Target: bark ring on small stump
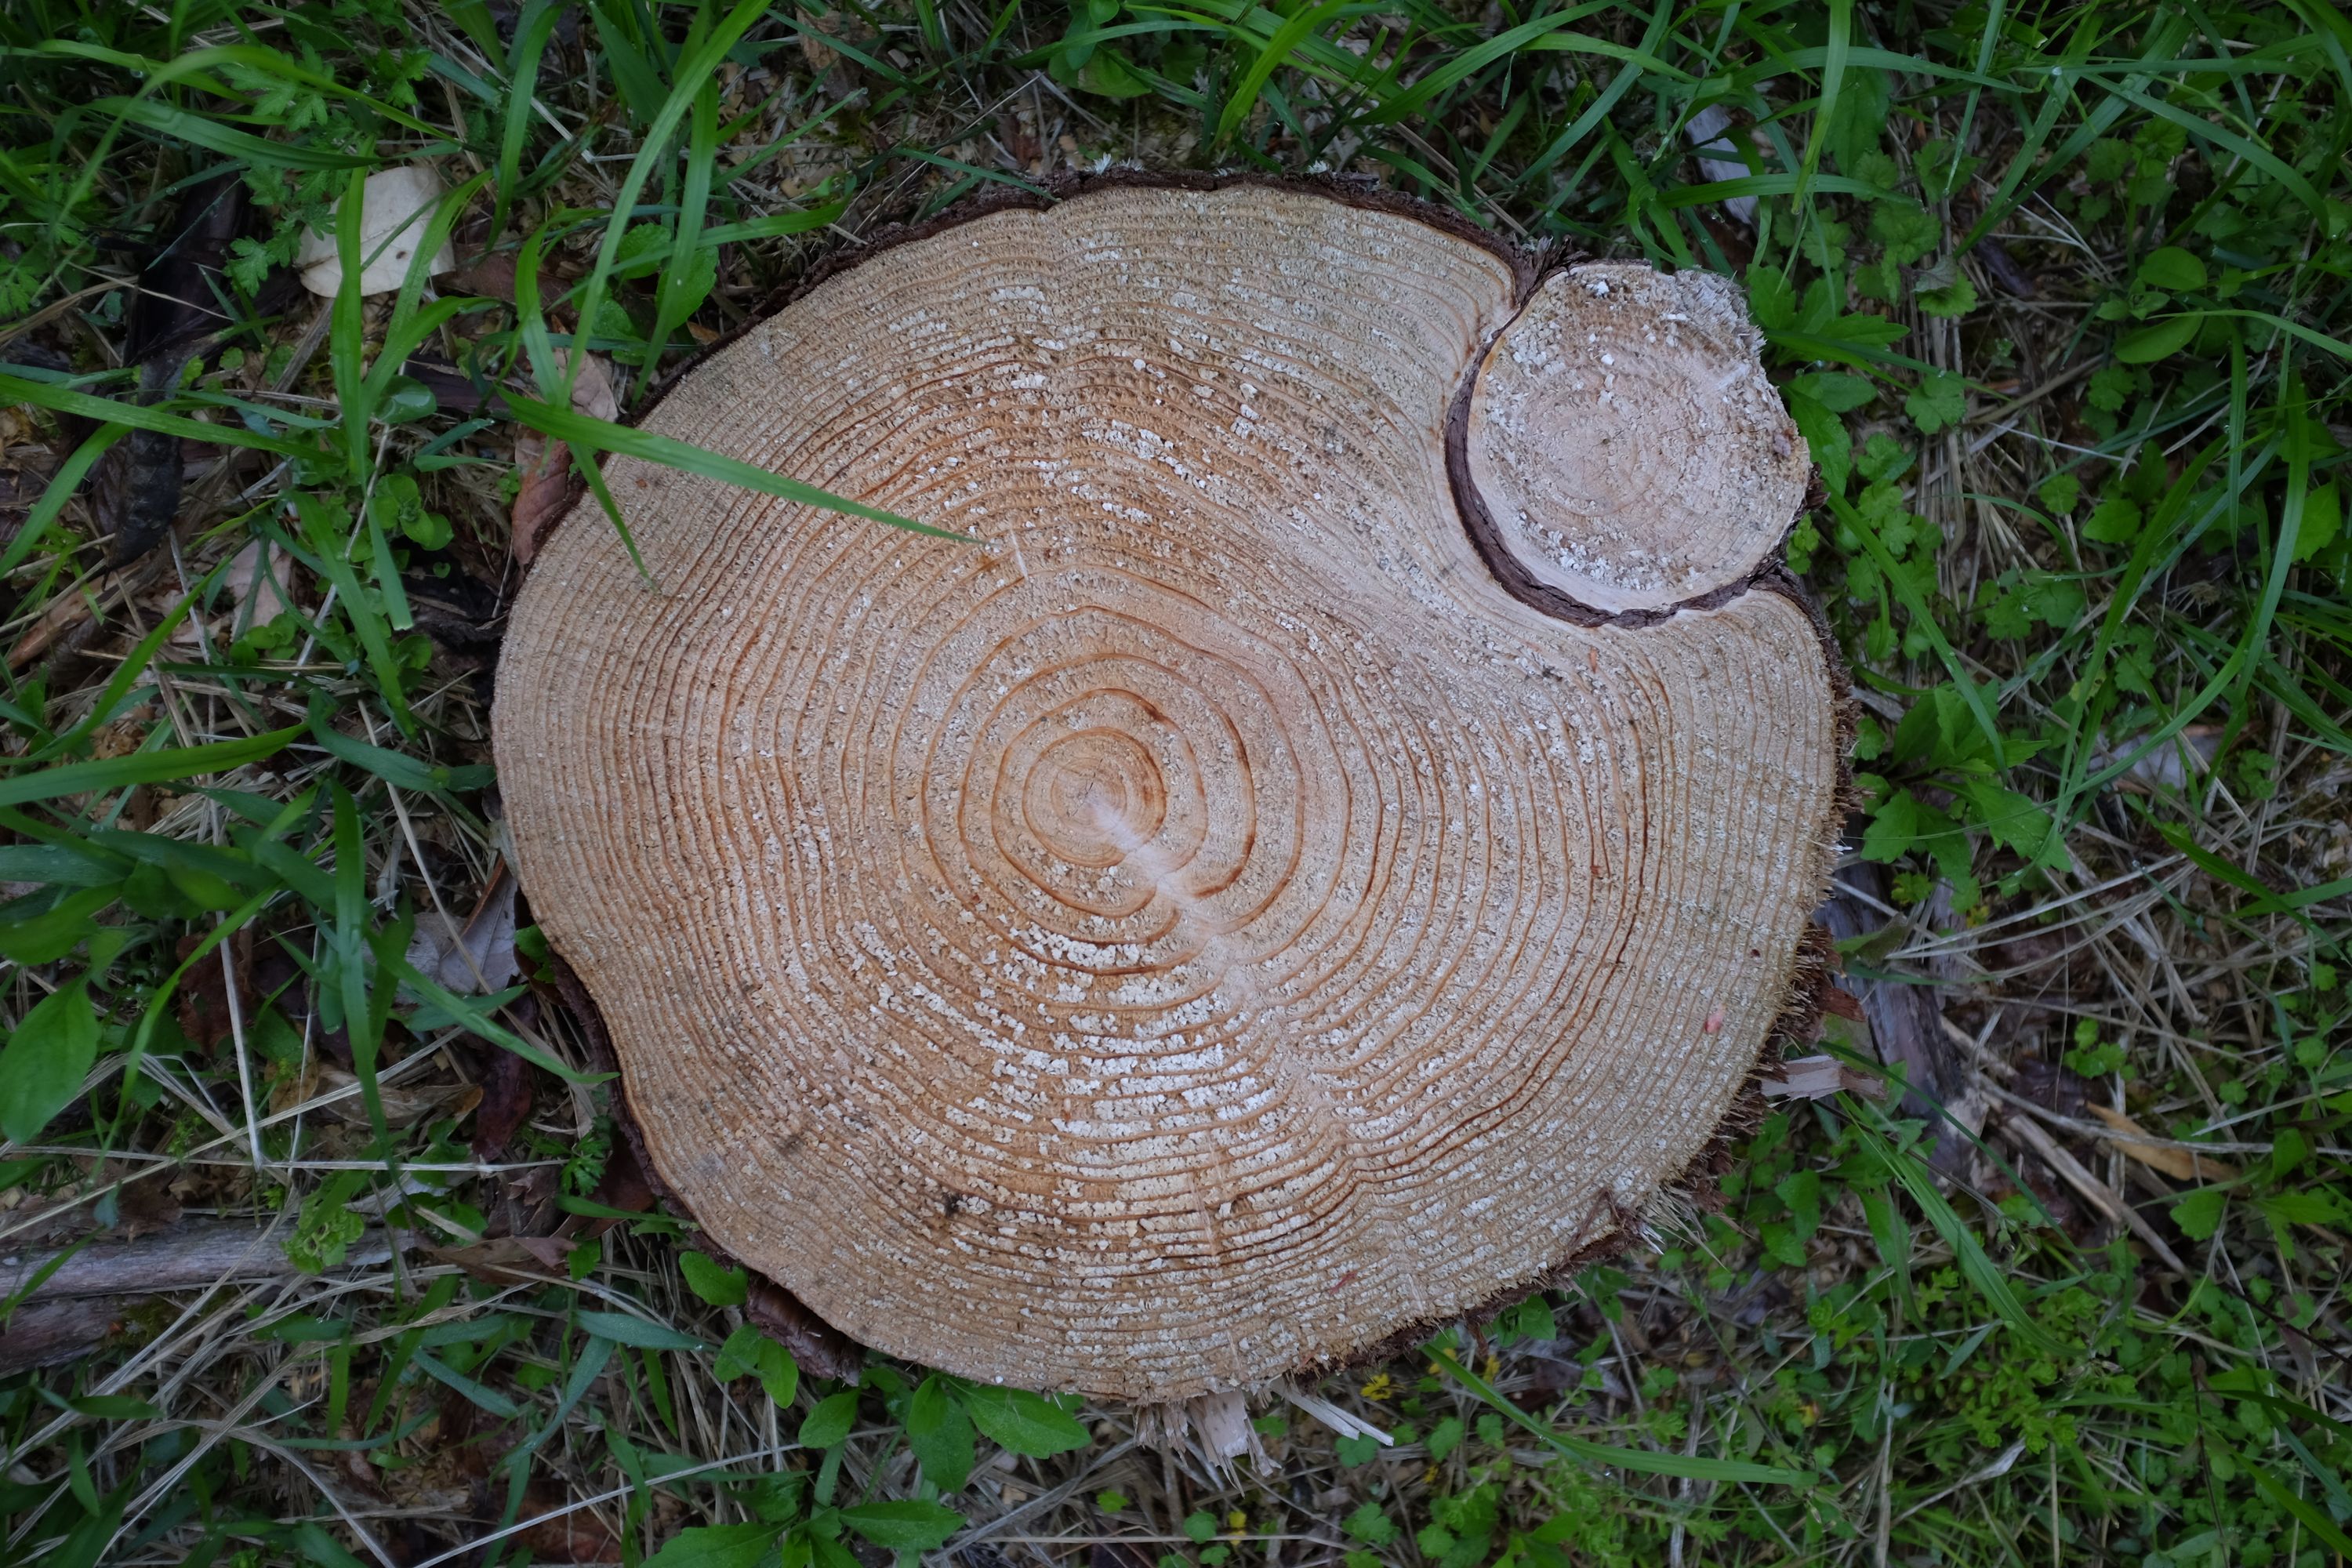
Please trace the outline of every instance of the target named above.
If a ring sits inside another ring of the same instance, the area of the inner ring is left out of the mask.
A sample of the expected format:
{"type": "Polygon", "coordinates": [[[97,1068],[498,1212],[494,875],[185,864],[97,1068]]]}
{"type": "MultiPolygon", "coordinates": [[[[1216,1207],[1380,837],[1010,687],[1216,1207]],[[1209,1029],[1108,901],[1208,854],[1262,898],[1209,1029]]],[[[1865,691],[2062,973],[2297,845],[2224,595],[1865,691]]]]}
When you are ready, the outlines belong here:
{"type": "Polygon", "coordinates": [[[645,425],[980,542],[930,539],[620,458],[605,469],[646,560],[641,577],[590,499],[542,551],[511,618],[493,727],[518,865],[537,917],[602,1010],[651,1163],[718,1245],[866,1344],[973,1378],[1154,1402],[1255,1388],[1366,1357],[1611,1248],[1714,1141],[1778,1025],[1806,1016],[1820,977],[1804,939],[1839,834],[1847,689],[1814,612],[1770,560],[1802,500],[1808,460],[1723,280],[1608,263],[1552,273],[1429,209],[1313,186],[1205,181],[1099,184],[1055,205],[998,208],[877,247],[685,374],[645,425]]]}

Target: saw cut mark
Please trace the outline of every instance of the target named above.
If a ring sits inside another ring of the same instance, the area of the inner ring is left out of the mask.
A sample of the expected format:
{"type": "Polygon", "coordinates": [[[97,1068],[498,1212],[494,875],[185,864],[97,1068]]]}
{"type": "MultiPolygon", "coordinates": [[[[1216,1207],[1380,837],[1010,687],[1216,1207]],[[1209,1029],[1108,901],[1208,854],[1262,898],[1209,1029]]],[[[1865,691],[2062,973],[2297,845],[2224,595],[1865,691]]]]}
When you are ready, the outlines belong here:
{"type": "Polygon", "coordinates": [[[930,540],[620,458],[608,465],[653,585],[589,508],[547,542],[514,612],[494,721],[503,793],[530,907],[606,1018],[649,1158],[715,1242],[855,1338],[968,1377],[1158,1402],[1274,1385],[1537,1281],[1655,1197],[1713,1137],[1799,981],[1799,947],[1838,826],[1840,681],[1803,605],[1763,591],[1636,627],[1579,625],[1521,601],[1496,580],[1456,510],[1446,440],[1475,365],[1526,319],[1520,273],[1496,251],[1409,215],[1261,186],[1097,191],[1044,210],[1000,211],[889,247],[837,274],[687,374],[646,425],[984,542],[930,540]]]}

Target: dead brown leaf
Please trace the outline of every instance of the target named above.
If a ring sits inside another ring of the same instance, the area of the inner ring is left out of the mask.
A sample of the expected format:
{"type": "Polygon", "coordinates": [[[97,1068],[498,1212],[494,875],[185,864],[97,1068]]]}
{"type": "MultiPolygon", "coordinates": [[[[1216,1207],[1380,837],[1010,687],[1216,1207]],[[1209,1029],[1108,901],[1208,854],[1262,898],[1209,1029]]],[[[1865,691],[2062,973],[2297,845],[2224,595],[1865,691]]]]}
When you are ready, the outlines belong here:
{"type": "Polygon", "coordinates": [[[527,566],[536,554],[539,544],[564,511],[569,500],[569,447],[528,430],[516,436],[513,461],[520,480],[510,516],[510,546],[517,563],[527,566]]]}
{"type": "MultiPolygon", "coordinates": [[[[566,510],[571,497],[570,458],[566,445],[527,431],[517,434],[514,464],[522,479],[511,511],[511,547],[517,562],[527,566],[548,532],[566,510]]],[[[611,422],[619,419],[619,406],[604,362],[593,354],[586,357],[572,388],[572,403],[574,411],[611,422]]],[[[557,350],[558,365],[569,370],[568,353],[557,350]]]]}
{"type": "MultiPolygon", "coordinates": [[[[388,1127],[405,1127],[431,1118],[465,1115],[479,1102],[482,1091],[478,1086],[465,1083],[426,1088],[381,1087],[378,1095],[388,1127]]],[[[323,1114],[355,1126],[366,1124],[369,1117],[361,1095],[348,1094],[323,1108],[323,1114]]],[[[352,1073],[331,1066],[320,1068],[316,1082],[317,1091],[329,1094],[355,1086],[358,1080],[352,1073]]]]}
{"type": "Polygon", "coordinates": [[[495,1051],[483,1082],[483,1100],[477,1109],[471,1149],[478,1160],[492,1163],[503,1158],[514,1137],[529,1119],[534,1103],[530,1065],[509,1051],[495,1051]]]}
{"type": "Polygon", "coordinates": [[[268,1103],[272,1114],[281,1113],[309,1099],[319,1090],[321,1065],[316,1057],[312,1057],[304,1063],[300,1073],[290,1073],[279,1079],[271,1089],[268,1103]]]}
{"type": "Polygon", "coordinates": [[[116,1227],[126,1240],[159,1233],[177,1225],[183,1217],[183,1206],[167,1184],[152,1180],[128,1182],[118,1190],[116,1227]]]}
{"type": "MultiPolygon", "coordinates": [[[[620,1542],[610,1523],[596,1510],[582,1507],[547,1520],[520,1532],[530,1556],[538,1562],[572,1564],[619,1563],[620,1542]]],[[[565,1500],[551,1491],[533,1489],[527,1493],[523,1511],[526,1516],[549,1513],[566,1506],[565,1500]]]]}
{"type": "MultiPolygon", "coordinates": [[[[626,1138],[616,1141],[590,1201],[604,1207],[635,1214],[650,1210],[655,1205],[655,1193],[626,1138]]],[[[593,1219],[583,1231],[585,1236],[595,1237],[617,1222],[608,1218],[593,1219]]]]}
{"type": "MultiPolygon", "coordinates": [[[[254,993],[247,964],[231,961],[236,971],[237,1012],[232,1012],[228,975],[225,973],[221,955],[214,952],[199,961],[184,979],[177,994],[177,1020],[184,1036],[209,1052],[232,1037],[238,1015],[250,1016],[254,1010],[254,993]]],[[[175,955],[184,963],[204,939],[202,933],[191,932],[179,939],[175,955]]],[[[233,953],[237,944],[233,938],[228,945],[233,953]]]]}
{"type": "Polygon", "coordinates": [[[438,1261],[453,1265],[478,1279],[494,1285],[512,1284],[518,1279],[541,1279],[550,1275],[563,1276],[572,1245],[557,1238],[508,1236],[461,1247],[427,1248],[427,1252],[438,1261]]]}
{"type": "Polygon", "coordinates": [[[443,292],[498,299],[513,304],[517,290],[517,264],[513,253],[496,252],[474,258],[438,281],[443,292]]]}
{"type": "Polygon", "coordinates": [[[142,704],[99,727],[92,736],[92,755],[97,760],[110,760],[131,754],[143,747],[149,725],[155,716],[155,706],[150,702],[142,704]]]}

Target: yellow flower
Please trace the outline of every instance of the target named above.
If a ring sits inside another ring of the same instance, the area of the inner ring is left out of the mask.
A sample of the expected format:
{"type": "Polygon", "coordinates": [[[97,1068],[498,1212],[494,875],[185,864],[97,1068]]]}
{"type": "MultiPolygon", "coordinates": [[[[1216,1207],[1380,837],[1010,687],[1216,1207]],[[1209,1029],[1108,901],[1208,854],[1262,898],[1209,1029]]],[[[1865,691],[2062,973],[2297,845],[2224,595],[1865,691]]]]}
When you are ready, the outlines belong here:
{"type": "Polygon", "coordinates": [[[1392,1379],[1388,1373],[1382,1372],[1360,1387],[1360,1393],[1365,1399],[1380,1401],[1389,1398],[1394,1392],[1392,1379]]]}

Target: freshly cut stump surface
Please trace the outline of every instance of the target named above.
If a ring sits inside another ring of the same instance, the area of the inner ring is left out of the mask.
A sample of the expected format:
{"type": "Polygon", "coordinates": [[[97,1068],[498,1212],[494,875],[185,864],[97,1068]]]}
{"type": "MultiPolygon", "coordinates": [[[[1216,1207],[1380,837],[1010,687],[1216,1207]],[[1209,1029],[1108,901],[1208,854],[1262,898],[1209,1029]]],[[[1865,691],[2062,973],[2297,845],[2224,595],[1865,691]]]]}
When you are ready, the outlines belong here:
{"type": "Polygon", "coordinates": [[[1806,459],[1719,280],[1610,265],[1550,279],[1435,224],[1291,187],[1101,188],[1044,210],[1002,210],[875,252],[712,356],[655,408],[647,426],[981,542],[930,539],[620,458],[607,468],[652,579],[642,579],[591,500],[545,548],[516,609],[500,673],[495,742],[520,872],[537,916],[601,1006],[657,1173],[719,1244],[862,1342],[975,1378],[1156,1401],[1269,1384],[1502,1298],[1613,1237],[1709,1143],[1802,978],[1799,948],[1836,837],[1843,686],[1806,605],[1761,568],[1800,503],[1806,459]]]}

